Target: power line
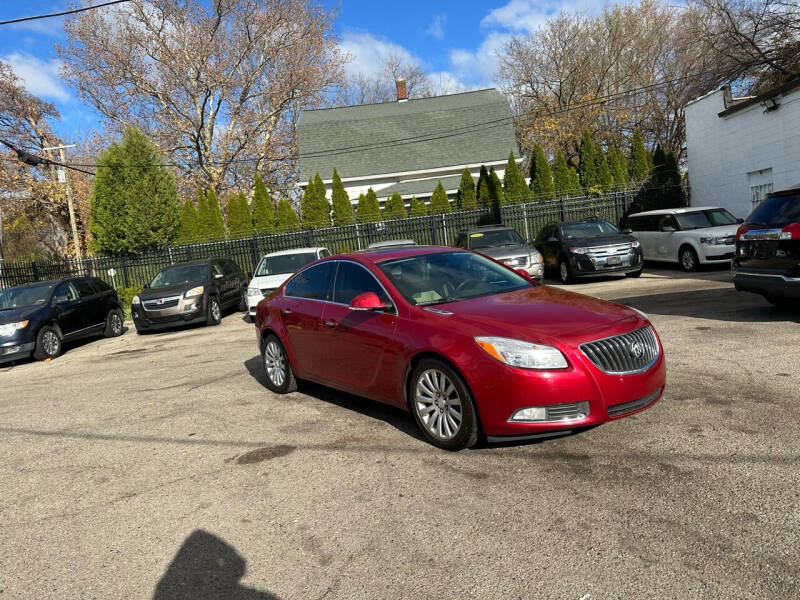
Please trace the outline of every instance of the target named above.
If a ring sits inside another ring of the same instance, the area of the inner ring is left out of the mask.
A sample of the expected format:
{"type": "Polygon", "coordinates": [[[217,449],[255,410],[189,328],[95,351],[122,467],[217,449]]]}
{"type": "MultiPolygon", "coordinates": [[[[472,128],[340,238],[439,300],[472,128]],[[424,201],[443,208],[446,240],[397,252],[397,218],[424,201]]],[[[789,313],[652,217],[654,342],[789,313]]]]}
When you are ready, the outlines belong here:
{"type": "Polygon", "coordinates": [[[101,4],[88,6],[81,8],[64,11],[56,13],[45,14],[19,18],[5,21],[0,21],[0,25],[5,25],[43,19],[63,16],[101,8],[107,6],[118,4],[131,1],[129,0],[113,0],[101,4]]]}

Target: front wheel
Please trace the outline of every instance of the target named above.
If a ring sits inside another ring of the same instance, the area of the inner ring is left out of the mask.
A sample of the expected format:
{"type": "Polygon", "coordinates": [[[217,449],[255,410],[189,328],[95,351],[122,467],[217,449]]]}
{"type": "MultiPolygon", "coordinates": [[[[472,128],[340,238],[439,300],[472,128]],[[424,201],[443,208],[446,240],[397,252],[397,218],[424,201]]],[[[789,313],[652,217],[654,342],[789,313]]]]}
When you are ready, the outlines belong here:
{"type": "Polygon", "coordinates": [[[118,309],[114,309],[108,312],[104,333],[105,337],[116,337],[122,335],[124,328],[124,319],[122,311],[118,309]]]}
{"type": "Polygon", "coordinates": [[[222,310],[218,299],[215,295],[208,298],[207,316],[206,323],[211,326],[215,326],[220,324],[222,316],[222,310]]]}
{"type": "Polygon", "coordinates": [[[632,278],[637,278],[641,276],[643,271],[643,269],[639,269],[639,270],[632,272],[630,272],[626,273],[626,276],[632,278]]]}
{"type": "Polygon", "coordinates": [[[696,270],[699,262],[695,250],[689,246],[685,246],[680,250],[679,261],[682,269],[687,272],[692,272],[696,270]]]}
{"type": "Polygon", "coordinates": [[[410,408],[416,422],[426,439],[434,445],[447,450],[460,450],[474,446],[478,438],[478,419],[470,393],[458,372],[442,361],[435,359],[425,359],[418,364],[412,374],[410,386],[410,408]]]}
{"type": "Polygon", "coordinates": [[[248,298],[247,287],[243,287],[238,308],[239,312],[248,312],[249,307],[248,306],[248,298]]]}
{"type": "Polygon", "coordinates": [[[569,284],[573,282],[574,278],[568,263],[564,258],[559,261],[559,273],[562,284],[569,284]]]}
{"type": "Polygon", "coordinates": [[[265,371],[267,388],[276,393],[281,394],[289,393],[297,390],[297,383],[287,355],[283,346],[279,339],[274,334],[270,334],[264,342],[262,353],[262,359],[265,371]]]}
{"type": "Polygon", "coordinates": [[[35,347],[33,354],[34,358],[39,361],[56,358],[60,355],[62,346],[60,333],[57,328],[50,326],[43,326],[40,330],[37,336],[35,347]]]}

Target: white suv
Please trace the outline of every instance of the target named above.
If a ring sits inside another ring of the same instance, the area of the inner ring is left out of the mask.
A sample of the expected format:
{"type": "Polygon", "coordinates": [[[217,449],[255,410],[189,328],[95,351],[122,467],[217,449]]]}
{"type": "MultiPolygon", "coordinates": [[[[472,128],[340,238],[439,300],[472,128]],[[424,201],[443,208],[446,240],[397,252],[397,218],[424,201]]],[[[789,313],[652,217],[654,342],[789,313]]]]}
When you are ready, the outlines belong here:
{"type": "Polygon", "coordinates": [[[735,217],[723,207],[689,207],[657,210],[632,214],[625,219],[623,227],[630,230],[639,240],[645,260],[672,262],[677,262],[686,271],[693,271],[701,264],[712,264],[730,262],[734,256],[737,229],[742,220],[735,217]]]}
{"type": "Polygon", "coordinates": [[[313,248],[300,248],[267,254],[262,257],[250,282],[247,291],[248,316],[254,317],[256,313],[256,306],[262,299],[279,287],[300,268],[318,259],[332,255],[327,248],[319,247],[313,248]]]}

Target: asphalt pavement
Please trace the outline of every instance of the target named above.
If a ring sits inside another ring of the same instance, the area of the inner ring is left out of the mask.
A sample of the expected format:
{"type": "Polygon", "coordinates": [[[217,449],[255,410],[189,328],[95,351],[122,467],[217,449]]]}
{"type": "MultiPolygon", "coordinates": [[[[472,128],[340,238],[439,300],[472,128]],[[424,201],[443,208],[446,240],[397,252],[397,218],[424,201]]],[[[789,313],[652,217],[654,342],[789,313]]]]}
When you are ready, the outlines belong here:
{"type": "Polygon", "coordinates": [[[453,598],[526,599],[685,598],[800,598],[800,314],[778,310],[757,296],[733,291],[727,269],[687,275],[664,267],[647,269],[640,279],[614,279],[568,286],[572,290],[631,305],[649,314],[662,339],[668,362],[668,385],[664,400],[643,413],[568,437],[449,453],[424,443],[407,413],[313,384],[284,397],[266,390],[252,325],[233,312],[219,325],[139,336],[131,329],[122,337],[71,344],[56,361],[0,368],[0,598],[307,599],[453,598]]]}

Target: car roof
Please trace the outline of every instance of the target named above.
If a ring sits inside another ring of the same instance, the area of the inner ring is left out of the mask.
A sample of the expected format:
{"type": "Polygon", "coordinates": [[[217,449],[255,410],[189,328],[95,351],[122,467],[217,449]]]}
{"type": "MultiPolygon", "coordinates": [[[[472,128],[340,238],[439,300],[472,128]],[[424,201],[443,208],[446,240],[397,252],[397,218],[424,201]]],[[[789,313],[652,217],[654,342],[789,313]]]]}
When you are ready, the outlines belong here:
{"type": "Polygon", "coordinates": [[[681,214],[706,210],[719,209],[723,207],[713,206],[700,206],[696,207],[686,207],[654,210],[636,213],[627,216],[629,217],[638,216],[649,216],[675,214],[681,214]]]}
{"type": "Polygon", "coordinates": [[[262,255],[262,257],[268,257],[285,255],[305,253],[312,252],[318,252],[321,250],[328,250],[324,247],[304,247],[302,248],[296,248],[292,249],[273,252],[262,255]]]}

